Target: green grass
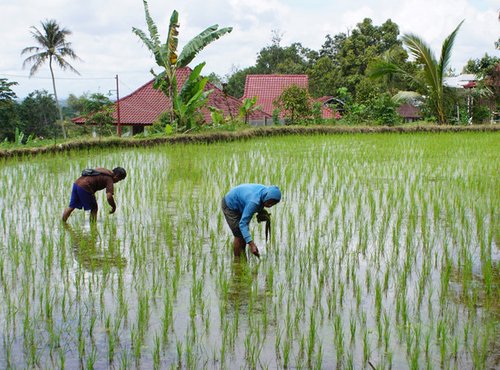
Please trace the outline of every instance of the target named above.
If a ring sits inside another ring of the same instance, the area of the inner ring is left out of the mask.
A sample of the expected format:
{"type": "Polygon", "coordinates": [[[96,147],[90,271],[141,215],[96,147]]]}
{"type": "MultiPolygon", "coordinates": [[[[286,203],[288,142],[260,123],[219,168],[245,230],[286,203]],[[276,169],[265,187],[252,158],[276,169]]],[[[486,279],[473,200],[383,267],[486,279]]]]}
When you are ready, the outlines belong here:
{"type": "Polygon", "coordinates": [[[316,367],[375,368],[482,368],[491,366],[499,352],[498,323],[500,283],[498,210],[500,206],[499,133],[462,132],[458,133],[360,134],[295,136],[281,136],[223,143],[157,146],[114,149],[96,148],[25,158],[14,158],[0,162],[0,333],[0,368],[122,367],[165,368],[316,367]],[[232,238],[220,210],[220,199],[231,187],[244,181],[280,185],[284,200],[272,209],[273,225],[271,240],[266,244],[263,224],[251,223],[251,229],[263,258],[237,262],[232,255],[232,238]],[[128,178],[116,185],[117,212],[109,216],[104,193],[98,193],[99,213],[95,231],[88,226],[88,214],[75,210],[66,229],[59,220],[69,200],[71,185],[83,168],[96,166],[127,168],[128,178]]]}

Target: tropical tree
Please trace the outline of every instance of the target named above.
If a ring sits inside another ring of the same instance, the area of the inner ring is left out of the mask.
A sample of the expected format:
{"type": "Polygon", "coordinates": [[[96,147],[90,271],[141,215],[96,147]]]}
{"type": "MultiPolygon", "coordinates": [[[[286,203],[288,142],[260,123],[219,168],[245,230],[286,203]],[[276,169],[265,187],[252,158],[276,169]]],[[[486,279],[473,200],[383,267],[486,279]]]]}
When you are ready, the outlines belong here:
{"type": "MultiPolygon", "coordinates": [[[[33,26],[31,28],[31,34],[38,44],[38,46],[33,46],[27,47],[22,50],[21,55],[34,53],[24,60],[23,65],[23,69],[27,64],[32,64],[30,71],[30,77],[34,75],[46,61],[48,61],[51,75],[55,101],[59,112],[59,119],[63,121],[62,110],[58,100],[53,67],[53,63],[57,64],[60,68],[64,70],[68,69],[77,74],[80,73],[64,58],[69,58],[77,60],[79,59],[72,48],[71,44],[66,39],[72,32],[62,27],[54,20],[46,20],[41,22],[42,31],[33,26]]],[[[63,125],[63,132],[65,138],[66,136],[65,131],[63,125]]]]}
{"type": "Polygon", "coordinates": [[[342,81],[340,69],[334,63],[331,58],[325,55],[318,59],[317,61],[307,72],[309,79],[309,86],[311,95],[315,97],[328,96],[333,95],[337,88],[341,87],[342,81]]]}
{"type": "Polygon", "coordinates": [[[205,87],[208,81],[207,77],[201,78],[200,73],[205,64],[204,62],[196,66],[183,85],[181,91],[172,98],[173,102],[173,108],[177,115],[176,120],[178,130],[185,131],[191,130],[198,120],[197,113],[199,108],[203,106],[212,90],[205,91],[205,87]]]}
{"type": "Polygon", "coordinates": [[[20,130],[26,135],[32,135],[38,137],[42,137],[46,138],[51,137],[55,137],[60,134],[59,127],[56,123],[58,115],[58,111],[54,97],[45,90],[40,91],[36,90],[28,95],[20,104],[19,107],[20,130]]]}
{"type": "Polygon", "coordinates": [[[13,140],[15,135],[15,130],[19,123],[17,112],[17,104],[15,100],[17,96],[11,87],[17,85],[17,82],[12,81],[10,82],[4,78],[0,78],[0,140],[2,141],[6,139],[9,140],[13,140]]]}
{"type": "Polygon", "coordinates": [[[108,97],[101,93],[92,93],[89,97],[84,99],[83,104],[83,112],[86,118],[86,124],[97,127],[100,135],[103,135],[112,132],[112,126],[114,122],[113,113],[113,102],[108,97]]]}
{"type": "MultiPolygon", "coordinates": [[[[164,70],[157,75],[151,68],[151,72],[155,77],[154,88],[159,89],[170,99],[171,122],[175,122],[179,130],[182,125],[181,121],[185,122],[185,114],[189,113],[189,109],[181,112],[178,98],[178,94],[176,73],[178,69],[187,66],[196,56],[205,47],[225,34],[232,31],[231,27],[218,29],[218,25],[210,26],[188,42],[178,55],[178,38],[179,30],[178,13],[175,9],[171,14],[166,43],[161,43],[158,29],[150,14],[147,1],[143,0],[146,21],[148,28],[149,36],[143,31],[134,27],[131,29],[141,40],[152,53],[158,66],[164,70]]],[[[203,99],[203,93],[194,93],[191,90],[192,98],[203,99]]],[[[197,84],[197,87],[203,89],[205,84],[197,84]]],[[[204,63],[197,66],[196,68],[201,65],[200,72],[204,63]]]]}
{"type": "Polygon", "coordinates": [[[444,78],[448,67],[454,42],[459,29],[464,21],[462,21],[444,41],[441,50],[439,62],[434,55],[430,47],[426,42],[416,35],[412,34],[405,34],[402,38],[404,45],[408,47],[410,53],[422,67],[423,77],[417,70],[417,73],[410,73],[393,62],[381,60],[373,65],[369,74],[372,77],[380,77],[389,74],[401,74],[406,76],[417,83],[421,83],[428,97],[429,97],[432,109],[438,120],[438,124],[442,124],[446,123],[445,104],[445,93],[444,78]]]}
{"type": "Polygon", "coordinates": [[[257,97],[255,96],[251,98],[246,98],[242,100],[242,103],[239,109],[239,114],[241,118],[242,119],[243,119],[245,124],[248,124],[249,118],[252,112],[256,112],[255,111],[260,109],[261,107],[255,103],[257,103],[257,97]]]}
{"type": "Polygon", "coordinates": [[[304,121],[310,118],[312,113],[311,99],[306,89],[296,85],[292,85],[283,91],[281,95],[273,102],[274,106],[284,114],[286,123],[291,124],[295,124],[302,120],[304,121]]]}

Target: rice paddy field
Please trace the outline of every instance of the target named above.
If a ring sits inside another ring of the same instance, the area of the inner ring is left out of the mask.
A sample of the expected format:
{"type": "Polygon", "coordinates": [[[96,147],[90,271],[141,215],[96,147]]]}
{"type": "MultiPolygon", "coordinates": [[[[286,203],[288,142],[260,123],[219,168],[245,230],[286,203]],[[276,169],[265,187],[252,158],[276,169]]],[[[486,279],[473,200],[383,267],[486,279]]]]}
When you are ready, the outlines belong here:
{"type": "Polygon", "coordinates": [[[359,134],[275,137],[228,143],[160,146],[130,149],[96,149],[0,161],[0,368],[170,369],[301,368],[330,369],[486,369],[500,366],[500,156],[499,133],[426,133],[422,134],[359,134]],[[250,229],[262,255],[235,261],[232,250],[232,236],[220,209],[221,197],[234,185],[250,182],[279,185],[284,196],[281,203],[272,208],[272,238],[266,244],[263,225],[253,220],[250,229]],[[69,201],[72,183],[85,167],[126,167],[129,177],[115,185],[116,213],[110,216],[104,192],[96,193],[100,208],[96,227],[89,226],[89,214],[75,209],[65,227],[60,218],[69,201]]]}

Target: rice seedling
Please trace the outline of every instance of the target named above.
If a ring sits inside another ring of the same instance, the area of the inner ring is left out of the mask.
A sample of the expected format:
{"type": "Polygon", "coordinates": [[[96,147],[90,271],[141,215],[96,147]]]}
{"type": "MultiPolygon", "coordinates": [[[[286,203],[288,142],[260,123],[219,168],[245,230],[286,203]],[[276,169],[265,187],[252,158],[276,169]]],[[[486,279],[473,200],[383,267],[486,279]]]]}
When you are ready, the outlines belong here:
{"type": "Polygon", "coordinates": [[[0,368],[73,368],[77,367],[162,368],[237,368],[296,367],[321,368],[336,363],[344,369],[373,366],[383,368],[489,368],[499,350],[497,333],[490,329],[498,326],[499,259],[498,248],[499,171],[497,150],[498,133],[394,134],[271,137],[239,142],[108,149],[76,150],[65,154],[0,160],[0,329],[0,368]],[[266,241],[266,227],[254,220],[250,225],[254,240],[263,252],[259,262],[251,256],[236,263],[231,250],[231,236],[220,211],[221,196],[231,187],[244,181],[280,185],[284,200],[272,210],[272,236],[266,241]],[[72,182],[83,167],[125,167],[130,175],[116,186],[117,213],[108,216],[105,194],[96,194],[101,209],[94,231],[88,227],[88,214],[81,212],[70,219],[70,230],[60,224],[60,215],[67,202],[72,182]]]}

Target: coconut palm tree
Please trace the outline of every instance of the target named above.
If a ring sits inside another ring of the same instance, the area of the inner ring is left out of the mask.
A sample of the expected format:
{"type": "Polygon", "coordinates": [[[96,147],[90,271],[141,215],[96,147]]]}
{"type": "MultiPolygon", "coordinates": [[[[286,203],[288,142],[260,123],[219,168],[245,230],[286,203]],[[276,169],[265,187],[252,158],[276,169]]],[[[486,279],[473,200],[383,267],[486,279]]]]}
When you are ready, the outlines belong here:
{"type": "MultiPolygon", "coordinates": [[[[403,42],[417,62],[423,66],[423,88],[426,90],[439,124],[445,124],[446,120],[444,104],[445,100],[445,92],[444,81],[445,73],[448,68],[454,42],[459,29],[464,21],[462,21],[448,37],[444,40],[439,61],[437,60],[428,44],[419,37],[413,34],[405,34],[402,38],[403,42]]],[[[422,85],[421,75],[418,71],[416,75],[411,74],[392,62],[382,60],[373,65],[369,73],[370,77],[379,77],[389,74],[401,74],[422,85]]]]}
{"type": "MultiPolygon", "coordinates": [[[[33,46],[27,47],[22,50],[21,55],[28,54],[32,54],[23,61],[23,68],[28,65],[32,64],[30,71],[30,77],[36,73],[44,63],[48,61],[52,80],[54,96],[59,112],[59,118],[63,122],[62,110],[60,105],[58,99],[53,68],[53,63],[57,64],[60,68],[64,70],[68,69],[77,74],[81,74],[64,58],[68,57],[75,60],[79,59],[73,50],[70,43],[66,41],[66,37],[70,35],[71,31],[60,27],[58,23],[54,20],[46,20],[41,22],[42,30],[32,26],[31,34],[39,46],[33,46]]],[[[65,138],[66,134],[63,125],[63,132],[65,138]]]]}
{"type": "MultiPolygon", "coordinates": [[[[151,72],[155,77],[154,88],[159,89],[170,99],[170,110],[172,113],[171,122],[176,121],[178,122],[183,114],[176,107],[174,102],[178,101],[178,97],[176,73],[177,69],[187,66],[196,56],[205,47],[225,34],[232,31],[231,27],[223,28],[219,29],[217,24],[210,26],[188,42],[178,55],[178,30],[179,26],[178,17],[178,13],[175,9],[171,15],[166,42],[162,45],[157,27],[152,18],[149,11],[147,1],[143,0],[146,21],[148,28],[149,36],[143,31],[134,27],[131,29],[142,41],[152,53],[158,66],[162,67],[163,71],[156,75],[152,69],[151,72]]],[[[203,98],[202,94],[197,93],[192,95],[203,98]]],[[[195,68],[200,67],[200,72],[204,62],[195,68]]]]}

